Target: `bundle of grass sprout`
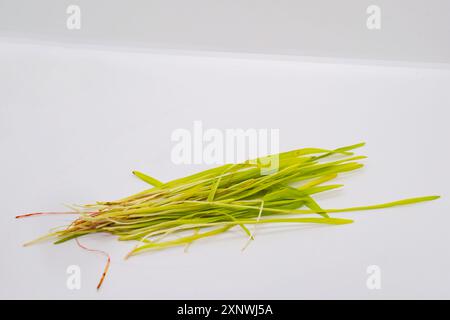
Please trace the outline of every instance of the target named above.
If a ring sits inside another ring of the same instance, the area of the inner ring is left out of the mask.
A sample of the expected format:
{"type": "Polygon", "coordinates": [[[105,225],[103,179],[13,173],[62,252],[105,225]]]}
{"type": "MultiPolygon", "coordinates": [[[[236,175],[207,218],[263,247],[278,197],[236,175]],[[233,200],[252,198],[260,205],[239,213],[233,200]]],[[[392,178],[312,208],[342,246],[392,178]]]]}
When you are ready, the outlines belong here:
{"type": "MultiPolygon", "coordinates": [[[[236,164],[228,164],[164,183],[140,172],[132,172],[139,178],[151,185],[149,189],[116,201],[100,202],[83,206],[78,211],[66,213],[78,213],[79,217],[68,226],[48,234],[27,244],[31,244],[44,239],[54,238],[57,244],[74,239],[83,247],[78,241],[79,237],[97,233],[108,233],[117,236],[119,240],[135,240],[138,244],[128,253],[127,258],[145,251],[164,249],[176,246],[187,246],[200,239],[222,234],[233,228],[240,228],[247,240],[247,244],[254,239],[255,225],[294,223],[339,225],[351,223],[349,219],[330,217],[330,214],[345,212],[387,208],[437,199],[440,196],[428,196],[405,199],[381,204],[334,209],[323,208],[312,198],[315,194],[339,188],[341,184],[328,184],[340,174],[358,169],[363,166],[359,161],[366,157],[354,155],[353,150],[365,144],[361,143],[332,150],[313,148],[305,148],[277,154],[278,167],[268,174],[261,174],[268,158],[264,157],[236,164]]],[[[110,260],[108,255],[108,262],[99,284],[99,288],[108,269],[110,260]]],[[[46,213],[33,213],[19,216],[19,218],[46,213]]]]}

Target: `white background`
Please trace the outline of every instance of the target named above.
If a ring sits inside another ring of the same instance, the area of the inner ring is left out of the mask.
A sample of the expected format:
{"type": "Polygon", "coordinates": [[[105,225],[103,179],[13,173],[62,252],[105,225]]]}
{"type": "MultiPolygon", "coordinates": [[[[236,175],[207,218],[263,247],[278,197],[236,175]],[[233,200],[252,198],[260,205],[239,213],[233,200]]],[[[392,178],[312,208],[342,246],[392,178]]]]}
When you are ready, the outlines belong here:
{"type": "Polygon", "coordinates": [[[450,154],[449,147],[450,68],[343,64],[281,59],[250,58],[245,56],[166,54],[30,44],[1,42],[0,47],[0,226],[0,298],[85,298],[214,299],[393,298],[450,298],[449,213],[448,191],[450,154]],[[139,255],[124,262],[123,257],[134,244],[116,241],[112,236],[100,235],[82,239],[85,245],[107,251],[113,256],[110,271],[100,292],[95,287],[104,265],[104,257],[80,249],[73,241],[57,246],[47,242],[24,249],[21,244],[71,220],[63,216],[37,217],[15,221],[14,216],[26,212],[64,210],[63,203],[85,203],[120,198],[146,187],[130,174],[133,169],[139,169],[165,181],[207,168],[203,166],[174,165],[170,159],[172,131],[178,128],[192,129],[193,120],[202,120],[205,128],[279,128],[282,151],[307,146],[332,148],[364,141],[368,144],[360,152],[369,156],[364,169],[338,179],[346,184],[345,189],[317,197],[326,208],[377,203],[406,197],[439,194],[444,197],[434,202],[383,210],[339,215],[356,219],[354,224],[344,226],[260,228],[256,239],[244,253],[240,250],[247,240],[238,229],[228,236],[195,242],[186,255],[181,248],[139,255]],[[72,264],[80,265],[82,272],[82,289],[71,291],[66,288],[66,268],[72,264]],[[379,265],[382,275],[382,290],[368,290],[366,269],[369,265],[379,265]]]}
{"type": "Polygon", "coordinates": [[[0,0],[0,35],[30,39],[44,39],[61,42],[93,43],[97,44],[171,49],[219,51],[330,57],[352,59],[388,60],[417,62],[450,63],[450,2],[446,0],[342,0],[338,1],[328,0],[153,0],[0,0]],[[78,5],[81,11],[81,29],[69,31],[66,27],[68,5],[78,5]],[[380,29],[373,30],[367,29],[367,21],[373,11],[367,10],[372,4],[380,8],[380,29]]]}

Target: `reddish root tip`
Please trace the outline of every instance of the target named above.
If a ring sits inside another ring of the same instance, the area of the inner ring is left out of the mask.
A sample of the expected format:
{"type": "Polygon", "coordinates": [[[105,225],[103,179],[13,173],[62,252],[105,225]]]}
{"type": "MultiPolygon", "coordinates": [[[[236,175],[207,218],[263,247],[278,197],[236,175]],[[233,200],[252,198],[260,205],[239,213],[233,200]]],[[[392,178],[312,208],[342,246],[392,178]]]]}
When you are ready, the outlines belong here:
{"type": "Polygon", "coordinates": [[[104,272],[103,272],[100,280],[97,286],[97,290],[99,290],[100,289],[103,282],[105,278],[109,268],[110,264],[110,258],[108,255],[107,263],[105,267],[104,272]]]}
{"type": "Polygon", "coordinates": [[[109,254],[101,250],[93,249],[89,248],[85,246],[80,243],[78,238],[75,238],[76,242],[77,242],[78,246],[85,250],[101,254],[107,257],[107,262],[99,282],[97,286],[97,290],[99,290],[101,287],[104,280],[109,269],[110,264],[111,260],[109,254]]]}
{"type": "Polygon", "coordinates": [[[33,216],[36,215],[39,215],[43,213],[26,213],[28,214],[18,215],[14,217],[17,219],[33,216]]]}
{"type": "MultiPolygon", "coordinates": [[[[33,216],[42,215],[54,215],[71,214],[81,214],[78,212],[37,212],[35,213],[29,213],[15,216],[16,219],[24,218],[33,216]]],[[[97,212],[89,212],[87,213],[92,215],[97,212]]]]}

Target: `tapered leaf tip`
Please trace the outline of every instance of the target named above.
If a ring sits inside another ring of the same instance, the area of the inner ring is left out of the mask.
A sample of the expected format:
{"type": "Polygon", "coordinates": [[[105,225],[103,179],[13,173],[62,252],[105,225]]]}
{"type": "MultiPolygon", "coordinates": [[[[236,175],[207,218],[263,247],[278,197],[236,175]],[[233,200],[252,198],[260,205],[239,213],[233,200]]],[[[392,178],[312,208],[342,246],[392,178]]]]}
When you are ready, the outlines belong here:
{"type": "Polygon", "coordinates": [[[360,142],[354,145],[354,148],[358,148],[362,147],[366,145],[366,142],[362,141],[363,142],[360,142]]]}
{"type": "Polygon", "coordinates": [[[432,201],[440,198],[442,196],[438,195],[429,195],[431,196],[426,196],[414,198],[412,198],[412,200],[416,200],[417,202],[432,201]]]}

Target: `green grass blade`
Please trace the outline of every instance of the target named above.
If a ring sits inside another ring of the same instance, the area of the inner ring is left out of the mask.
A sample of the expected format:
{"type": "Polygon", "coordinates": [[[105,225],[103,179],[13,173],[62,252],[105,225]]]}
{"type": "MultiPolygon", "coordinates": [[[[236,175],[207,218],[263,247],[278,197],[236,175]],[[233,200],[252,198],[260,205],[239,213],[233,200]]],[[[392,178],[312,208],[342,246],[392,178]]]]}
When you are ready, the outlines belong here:
{"type": "Polygon", "coordinates": [[[143,181],[155,187],[159,187],[163,185],[164,184],[160,181],[156,179],[141,172],[137,171],[133,171],[132,173],[137,177],[143,181]]]}

